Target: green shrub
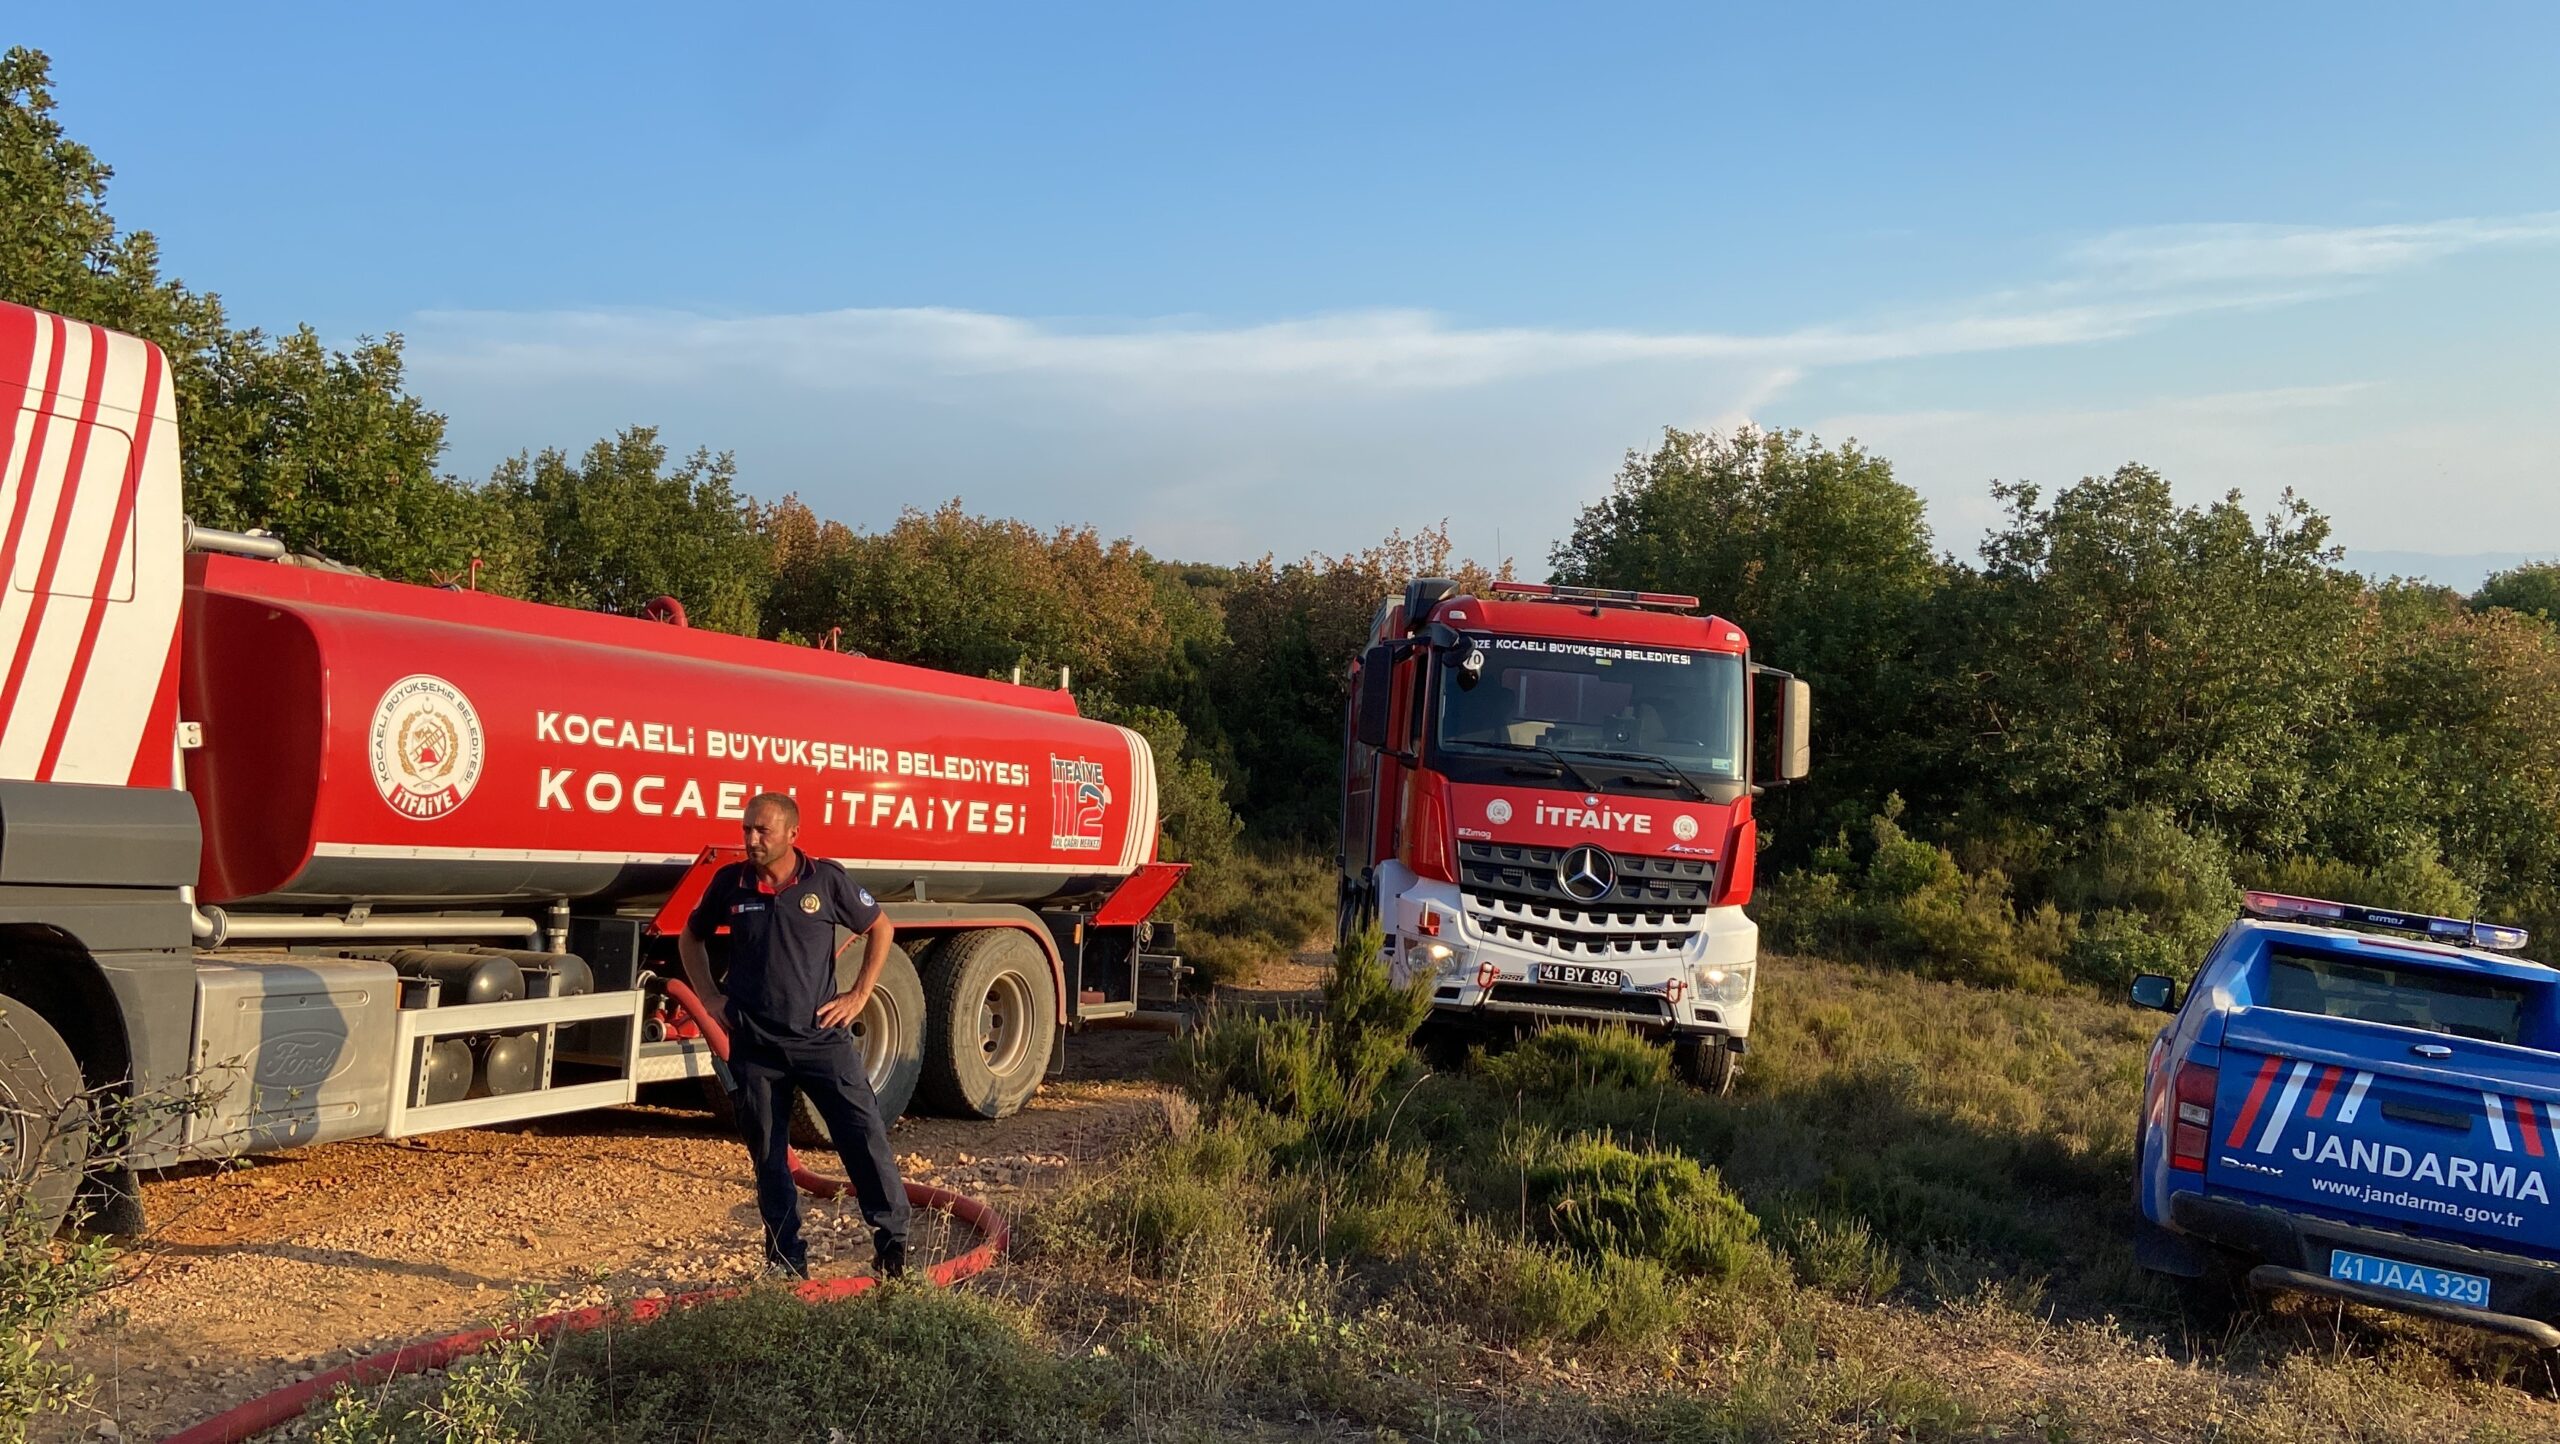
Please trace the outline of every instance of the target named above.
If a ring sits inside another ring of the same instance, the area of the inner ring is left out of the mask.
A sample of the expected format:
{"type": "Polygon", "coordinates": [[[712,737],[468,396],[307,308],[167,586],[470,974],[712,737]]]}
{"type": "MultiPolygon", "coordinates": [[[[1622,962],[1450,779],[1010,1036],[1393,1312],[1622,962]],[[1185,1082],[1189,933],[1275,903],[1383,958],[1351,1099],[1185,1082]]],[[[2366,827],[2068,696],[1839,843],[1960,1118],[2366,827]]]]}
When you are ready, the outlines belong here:
{"type": "Polygon", "coordinates": [[[1897,795],[1869,820],[1867,862],[1854,872],[1847,835],[1819,853],[1819,871],[1774,879],[1764,887],[1754,909],[1772,948],[1821,952],[1910,967],[1928,976],[2033,991],[2053,991],[2064,982],[2056,964],[2070,944],[2072,921],[2048,904],[2021,911],[2011,897],[2008,876],[1996,869],[1967,872],[1948,848],[1912,838],[1900,824],[1904,806],[1897,795]]]}
{"type": "Polygon", "coordinates": [[[73,1316],[107,1285],[114,1252],[103,1239],[92,1237],[56,1242],[50,1219],[39,1219],[36,1203],[24,1187],[0,1187],[0,1441],[17,1444],[35,1419],[66,1414],[89,1400],[93,1379],[52,1355],[61,1348],[73,1316]]]}
{"type": "Polygon", "coordinates": [[[1260,848],[1247,845],[1194,868],[1172,896],[1180,906],[1179,950],[1197,971],[1196,981],[1204,986],[1241,980],[1266,960],[1287,957],[1327,939],[1332,931],[1338,876],[1329,857],[1282,847],[1260,848]]]}
{"type": "Polygon", "coordinates": [[[1773,1231],[1803,1283],[1854,1301],[1871,1302],[1891,1293],[1901,1280],[1901,1265],[1896,1251],[1877,1237],[1863,1218],[1837,1220],[1818,1214],[1794,1214],[1783,1217],[1773,1231]]]}
{"type": "Polygon", "coordinates": [[[2147,808],[2111,813],[2057,880],[2056,898],[2064,907],[2083,913],[2122,908],[2166,921],[2207,918],[2216,929],[2236,913],[2240,898],[2232,879],[2233,858],[2213,833],[2184,831],[2163,809],[2147,808]]]}
{"type": "Polygon", "coordinates": [[[1595,1260],[1613,1253],[1656,1262],[1679,1273],[1724,1283],[1741,1276],[1766,1258],[1757,1241],[1758,1222],[1712,1169],[1685,1155],[1628,1149],[1604,1137],[1585,1135],[1557,1142],[1527,1137],[1520,1145],[1525,1155],[1525,1188],[1532,1227],[1542,1236],[1595,1260]]]}
{"type": "Polygon", "coordinates": [[[1594,1258],[1558,1253],[1479,1232],[1451,1261],[1445,1294],[1451,1321],[1479,1336],[1514,1343],[1604,1343],[1629,1350],[1659,1343],[1679,1327],[1685,1316],[1685,1298],[1677,1281],[1657,1262],[1607,1253],[1594,1258]]]}
{"type": "Polygon", "coordinates": [[[1304,1252],[1342,1260],[1406,1260],[1420,1257],[1449,1239],[1462,1206],[1426,1151],[1379,1141],[1343,1165],[1323,1164],[1295,1171],[1276,1182],[1270,1215],[1274,1236],[1304,1252]]]}
{"type": "Polygon", "coordinates": [[[1173,1076],[1206,1106],[1216,1111],[1242,1102],[1321,1133],[1348,1134],[1365,1125],[1389,1079],[1414,1067],[1410,1041],[1430,1009],[1427,975],[1401,987],[1391,981],[1379,951],[1380,936],[1375,929],[1341,947],[1324,989],[1321,1017],[1252,1018],[1228,1015],[1193,1033],[1176,1047],[1170,1066],[1173,1076]]]}
{"type": "Polygon", "coordinates": [[[1115,1171],[1083,1181],[1023,1220],[1018,1247],[1028,1256],[1066,1258],[1097,1256],[1121,1259],[1141,1274],[1160,1275],[1175,1261],[1209,1242],[1226,1248],[1252,1232],[1254,1211],[1270,1175],[1274,1136],[1290,1141],[1295,1133],[1248,1109],[1139,1153],[1115,1171]]]}
{"type": "Polygon", "coordinates": [[[1051,1352],[1019,1308],[979,1292],[894,1287],[842,1306],[811,1308],[779,1288],[681,1311],[647,1326],[566,1339],[531,1433],[537,1439],[567,1441],[635,1439],[745,1440],[856,1438],[884,1443],[954,1440],[1066,1441],[1100,1438],[1112,1403],[1098,1374],[1073,1370],[1051,1352]]]}
{"type": "Polygon", "coordinates": [[[1470,1061],[1470,1071],[1499,1092],[1559,1100],[1585,1089],[1651,1089],[1669,1085],[1672,1080],[1669,1054],[1664,1048],[1628,1030],[1566,1026],[1545,1027],[1506,1051],[1479,1055],[1470,1061]]]}

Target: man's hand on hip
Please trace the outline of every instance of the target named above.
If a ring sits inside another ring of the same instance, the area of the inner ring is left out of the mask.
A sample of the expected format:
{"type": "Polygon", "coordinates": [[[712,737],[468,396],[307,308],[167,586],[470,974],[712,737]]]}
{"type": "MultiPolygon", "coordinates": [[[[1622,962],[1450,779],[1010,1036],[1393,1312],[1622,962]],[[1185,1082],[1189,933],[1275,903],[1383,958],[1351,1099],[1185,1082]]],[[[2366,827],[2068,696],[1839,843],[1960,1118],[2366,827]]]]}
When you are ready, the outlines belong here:
{"type": "Polygon", "coordinates": [[[839,994],[821,1004],[816,1015],[817,1022],[824,1027],[848,1027],[859,1017],[869,1001],[867,992],[856,987],[839,994]]]}

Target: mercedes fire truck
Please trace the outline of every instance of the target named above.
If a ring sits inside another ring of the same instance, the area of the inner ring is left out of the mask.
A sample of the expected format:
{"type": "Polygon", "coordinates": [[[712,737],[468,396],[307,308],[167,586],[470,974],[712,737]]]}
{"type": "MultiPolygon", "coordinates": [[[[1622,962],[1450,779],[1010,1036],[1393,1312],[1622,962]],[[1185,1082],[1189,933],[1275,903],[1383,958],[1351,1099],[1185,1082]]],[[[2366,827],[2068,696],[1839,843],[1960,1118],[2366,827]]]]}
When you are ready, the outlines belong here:
{"type": "Polygon", "coordinates": [[[1181,873],[1158,861],[1155,764],[1138,733],[1081,717],[1070,694],[691,629],[665,598],[650,621],[382,580],[292,553],[277,537],[195,528],[182,513],[175,400],[166,359],[143,340],[0,303],[0,1048],[0,1190],[58,1219],[84,1173],[96,1175],[110,1226],[133,1227],[132,1169],[372,1135],[404,1136],[631,1102],[642,1083],[714,1077],[709,1049],[652,984],[680,970],[672,940],[717,864],[736,855],[743,804],[767,789],[797,798],[806,852],[836,858],[886,903],[899,943],[857,1028],[882,1103],[994,1118],[1019,1109],[1051,1068],[1069,1026],[1139,1011],[1142,970],[1151,988],[1178,968],[1150,915],[1181,873]],[[118,1100],[142,1127],[93,1155],[118,1100]]]}
{"type": "Polygon", "coordinates": [[[1709,1090],[1728,1089],[1751,1026],[1758,928],[1747,915],[1758,843],[1751,802],[1766,783],[1798,780],[1809,770],[1810,687],[1752,659],[1744,631],[1680,595],[1499,582],[1475,597],[1446,580],[1424,579],[1377,607],[1370,642],[1354,667],[1342,800],[1340,928],[1345,935],[1376,924],[1398,980],[1428,974],[1440,1020],[1523,1025],[1560,1021],[1625,1025],[1672,1040],[1685,1073],[1709,1090]],[[1774,688],[1775,738],[1766,772],[1755,770],[1755,692],[1774,688]]]}

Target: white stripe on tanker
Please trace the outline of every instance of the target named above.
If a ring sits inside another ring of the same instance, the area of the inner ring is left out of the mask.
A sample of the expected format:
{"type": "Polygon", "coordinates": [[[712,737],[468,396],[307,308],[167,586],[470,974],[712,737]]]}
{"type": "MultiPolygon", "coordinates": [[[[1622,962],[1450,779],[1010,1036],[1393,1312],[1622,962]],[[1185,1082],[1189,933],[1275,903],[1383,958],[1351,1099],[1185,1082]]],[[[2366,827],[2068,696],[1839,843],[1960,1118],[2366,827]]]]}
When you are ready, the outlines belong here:
{"type": "MultiPolygon", "coordinates": [[[[144,736],[183,599],[184,563],[177,537],[159,535],[163,519],[179,512],[181,483],[173,376],[143,343],[118,336],[119,352],[130,351],[142,366],[157,367],[159,381],[147,421],[127,409],[119,419],[148,440],[136,486],[135,504],[124,542],[123,600],[95,602],[104,612],[73,717],[51,780],[121,784],[130,776],[144,736]]],[[[139,407],[148,385],[139,371],[131,398],[112,391],[108,399],[139,407]]],[[[121,353],[114,374],[123,375],[121,353]]]]}
{"type": "MultiPolygon", "coordinates": [[[[54,545],[53,532],[65,500],[71,456],[80,435],[79,419],[87,398],[89,369],[101,333],[85,324],[72,323],[64,327],[63,364],[37,470],[24,490],[25,517],[0,603],[0,685],[14,672],[37,597],[37,585],[54,545]]],[[[0,738],[0,778],[32,779],[58,712],[78,629],[65,630],[49,596],[0,738]]],[[[78,493],[105,489],[82,487],[72,495],[71,533],[85,521],[78,493]]],[[[92,540],[88,550],[94,566],[98,540],[92,540]]],[[[75,538],[67,532],[62,546],[69,551],[75,538]]],[[[53,587],[59,589],[62,574],[57,566],[53,587]]],[[[96,520],[102,541],[104,518],[96,520]]]]}

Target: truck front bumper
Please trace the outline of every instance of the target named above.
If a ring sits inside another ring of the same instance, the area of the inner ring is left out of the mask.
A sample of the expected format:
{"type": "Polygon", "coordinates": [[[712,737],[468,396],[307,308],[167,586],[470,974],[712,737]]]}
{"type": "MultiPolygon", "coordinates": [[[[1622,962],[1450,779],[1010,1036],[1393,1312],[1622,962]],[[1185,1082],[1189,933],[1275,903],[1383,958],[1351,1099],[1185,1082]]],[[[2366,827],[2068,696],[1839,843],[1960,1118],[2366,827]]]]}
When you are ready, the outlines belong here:
{"type": "Polygon", "coordinates": [[[2397,1232],[2360,1227],[2277,1208],[2182,1192],[2170,1200],[2171,1229],[2254,1262],[2247,1278],[2252,1287],[2309,1293],[2471,1326],[2515,1337],[2549,1350],[2560,1348],[2560,1264],[2397,1232]],[[2476,1308],[2329,1278],[2330,1253],[2340,1249],[2486,1277],[2490,1282],[2489,1308],[2476,1308]]]}
{"type": "Polygon", "coordinates": [[[1740,1040],[1749,1033],[1756,981],[1757,926],[1737,906],[1704,909],[1702,926],[1692,933],[1663,937],[1643,954],[1594,956],[1531,949],[1501,935],[1473,912],[1457,886],[1419,879],[1392,865],[1381,869],[1381,922],[1391,973],[1401,982],[1423,973],[1433,977],[1433,1005],[1442,1012],[1621,1024],[1668,1035],[1740,1040]],[[1558,981],[1541,971],[1542,966],[1615,968],[1623,977],[1615,987],[1558,981]]]}

